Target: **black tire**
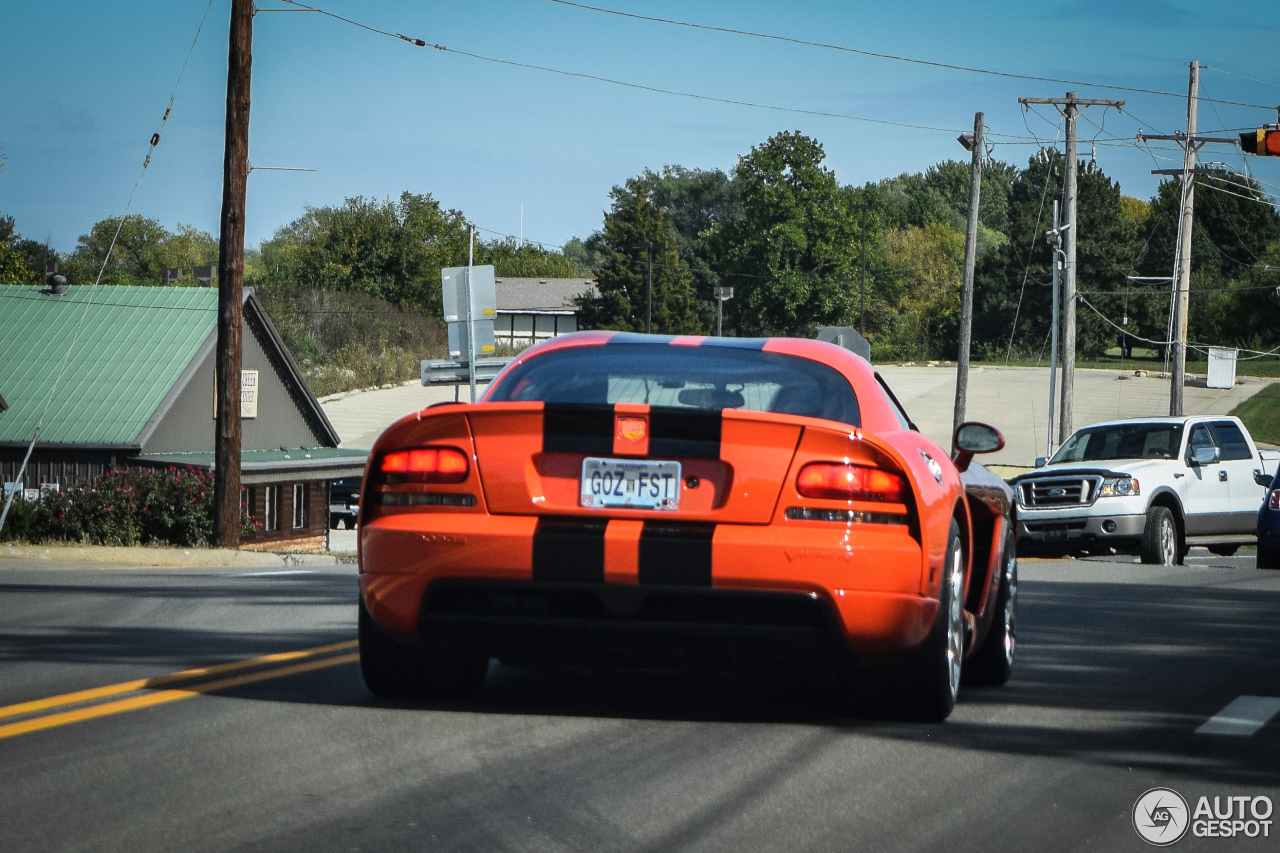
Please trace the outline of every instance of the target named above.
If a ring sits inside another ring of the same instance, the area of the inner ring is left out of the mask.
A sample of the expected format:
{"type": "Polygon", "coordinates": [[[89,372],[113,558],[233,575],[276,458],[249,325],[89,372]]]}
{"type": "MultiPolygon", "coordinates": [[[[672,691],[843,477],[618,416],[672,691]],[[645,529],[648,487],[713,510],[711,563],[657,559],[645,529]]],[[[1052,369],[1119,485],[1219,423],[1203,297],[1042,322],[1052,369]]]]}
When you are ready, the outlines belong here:
{"type": "Polygon", "coordinates": [[[329,525],[330,529],[335,530],[339,529],[340,522],[338,516],[330,513],[329,520],[329,525]]]}
{"type": "Polygon", "coordinates": [[[1280,569],[1280,553],[1259,544],[1257,548],[1256,565],[1256,569],[1267,570],[1273,570],[1280,569]]]}
{"type": "Polygon", "coordinates": [[[915,721],[942,722],[953,710],[959,690],[964,636],[963,604],[964,558],[958,523],[952,519],[939,594],[939,608],[930,632],[923,645],[910,660],[891,673],[885,673],[881,706],[892,717],[915,721]]]}
{"type": "Polygon", "coordinates": [[[1174,565],[1182,562],[1182,554],[1177,525],[1172,513],[1168,508],[1161,506],[1153,506],[1148,510],[1141,545],[1141,559],[1143,563],[1158,565],[1174,565]]]}
{"type": "Polygon", "coordinates": [[[1208,550],[1215,555],[1225,557],[1230,557],[1236,554],[1239,547],[1238,545],[1209,545],[1208,550]]]}
{"type": "Polygon", "coordinates": [[[356,521],[354,517],[349,516],[343,519],[343,524],[344,528],[348,530],[354,529],[356,525],[356,521]]]}
{"type": "Polygon", "coordinates": [[[472,654],[459,655],[403,643],[387,636],[378,628],[361,599],[358,614],[358,633],[361,673],[367,687],[376,696],[387,698],[419,698],[466,699],[475,696],[483,686],[488,664],[488,659],[472,654]]]}
{"type": "Polygon", "coordinates": [[[994,605],[996,609],[991,626],[983,643],[965,662],[963,672],[966,684],[999,685],[1006,683],[1011,676],[1016,649],[1017,593],[1017,556],[1014,538],[1012,532],[1006,537],[1001,579],[994,605]]]}

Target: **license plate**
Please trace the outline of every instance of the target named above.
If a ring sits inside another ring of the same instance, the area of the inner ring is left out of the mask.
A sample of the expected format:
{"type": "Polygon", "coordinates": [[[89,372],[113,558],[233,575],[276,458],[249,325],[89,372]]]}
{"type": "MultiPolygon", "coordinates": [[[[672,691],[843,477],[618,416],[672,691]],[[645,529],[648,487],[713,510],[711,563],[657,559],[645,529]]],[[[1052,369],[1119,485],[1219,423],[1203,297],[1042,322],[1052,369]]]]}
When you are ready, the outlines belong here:
{"type": "Polygon", "coordinates": [[[1069,537],[1068,530],[1065,526],[1061,527],[1049,528],[1044,531],[1044,540],[1047,542],[1052,542],[1067,541],[1069,537]]]}
{"type": "Polygon", "coordinates": [[[590,508],[623,508],[675,511],[679,503],[681,476],[680,462],[668,461],[630,460],[588,457],[583,462],[580,497],[580,505],[590,508]]]}

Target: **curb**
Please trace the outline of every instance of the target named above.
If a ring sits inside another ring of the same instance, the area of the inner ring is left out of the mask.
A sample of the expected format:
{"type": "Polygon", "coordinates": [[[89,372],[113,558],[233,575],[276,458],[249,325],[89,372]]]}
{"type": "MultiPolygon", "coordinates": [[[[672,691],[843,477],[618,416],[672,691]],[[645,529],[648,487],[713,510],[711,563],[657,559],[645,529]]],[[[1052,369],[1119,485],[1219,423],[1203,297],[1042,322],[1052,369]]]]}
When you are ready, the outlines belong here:
{"type": "Polygon", "coordinates": [[[354,557],[340,557],[327,554],[295,553],[278,553],[227,549],[123,547],[111,546],[18,545],[8,544],[0,547],[0,561],[19,560],[53,563],[97,564],[103,567],[136,568],[274,567],[303,565],[327,566],[356,564],[354,557]]]}

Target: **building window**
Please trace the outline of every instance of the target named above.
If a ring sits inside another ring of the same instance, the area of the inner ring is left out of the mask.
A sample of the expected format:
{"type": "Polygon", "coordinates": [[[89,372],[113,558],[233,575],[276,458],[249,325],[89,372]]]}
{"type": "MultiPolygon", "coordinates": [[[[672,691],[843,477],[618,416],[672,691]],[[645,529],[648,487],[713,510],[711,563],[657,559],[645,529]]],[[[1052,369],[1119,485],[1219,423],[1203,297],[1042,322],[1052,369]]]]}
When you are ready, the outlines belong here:
{"type": "Polygon", "coordinates": [[[305,528],[307,523],[306,514],[306,485],[301,483],[293,484],[293,530],[305,528]]]}
{"type": "Polygon", "coordinates": [[[264,488],[264,530],[273,532],[279,528],[279,485],[271,485],[264,488]]]}

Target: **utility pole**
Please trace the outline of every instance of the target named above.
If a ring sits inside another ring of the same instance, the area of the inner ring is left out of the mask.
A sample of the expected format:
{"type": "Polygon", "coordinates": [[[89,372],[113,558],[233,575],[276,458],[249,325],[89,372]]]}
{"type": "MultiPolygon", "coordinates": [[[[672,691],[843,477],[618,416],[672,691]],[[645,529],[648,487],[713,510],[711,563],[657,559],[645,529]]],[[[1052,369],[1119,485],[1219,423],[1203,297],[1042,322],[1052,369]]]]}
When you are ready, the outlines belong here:
{"type": "Polygon", "coordinates": [[[474,259],[475,225],[470,225],[469,230],[469,246],[468,265],[465,275],[465,288],[467,336],[468,348],[468,368],[470,395],[470,402],[475,404],[477,391],[476,369],[475,308],[472,285],[474,259]]]}
{"type": "Polygon", "coordinates": [[[1051,247],[1052,289],[1052,310],[1051,355],[1046,453],[1046,457],[1052,457],[1054,445],[1054,414],[1056,398],[1056,383],[1058,366],[1059,332],[1060,273],[1063,267],[1062,237],[1064,232],[1072,226],[1060,224],[1060,214],[1059,199],[1055,198],[1053,202],[1053,229],[1045,235],[1051,247]]]}
{"type": "Polygon", "coordinates": [[[716,329],[716,337],[722,337],[723,302],[733,297],[733,287],[718,287],[713,287],[713,295],[717,304],[716,329]]]}
{"type": "Polygon", "coordinates": [[[1174,274],[1177,296],[1174,302],[1175,310],[1174,335],[1170,398],[1170,416],[1183,416],[1186,363],[1186,346],[1188,325],[1191,254],[1191,242],[1194,208],[1194,173],[1198,145],[1194,144],[1197,127],[1199,72],[1199,60],[1193,60],[1190,65],[1186,136],[1189,141],[1184,148],[1184,162],[1182,180],[1178,254],[1174,274]]]}
{"type": "Polygon", "coordinates": [[[972,153],[970,193],[963,269],[959,351],[957,361],[957,379],[953,419],[953,433],[965,419],[967,396],[967,385],[970,359],[977,232],[983,162],[985,153],[984,114],[979,112],[975,114],[974,131],[971,137],[962,135],[958,141],[972,153]]]}
{"type": "Polygon", "coordinates": [[[1139,133],[1139,140],[1165,140],[1178,142],[1184,149],[1184,164],[1181,170],[1152,170],[1155,175],[1178,175],[1182,179],[1177,252],[1172,282],[1173,296],[1170,323],[1172,360],[1169,416],[1182,416],[1184,412],[1184,397],[1186,350],[1189,310],[1189,294],[1191,263],[1191,242],[1194,218],[1194,176],[1202,171],[1196,167],[1197,152],[1204,144],[1211,143],[1238,145],[1237,140],[1229,138],[1213,138],[1196,136],[1200,66],[1198,61],[1191,61],[1190,66],[1186,135],[1156,136],[1139,133]]]}
{"type": "Polygon", "coordinates": [[[238,547],[241,521],[241,404],[243,251],[244,247],[252,50],[252,28],[254,9],[253,0],[232,0],[230,27],[222,203],[219,243],[218,283],[219,287],[216,357],[216,441],[214,483],[214,535],[221,547],[238,547]]]}
{"type": "Polygon", "coordinates": [[[651,334],[653,290],[652,276],[653,256],[655,250],[666,250],[667,244],[663,242],[648,241],[643,243],[634,244],[633,249],[647,250],[647,289],[645,334],[651,334]]]}
{"type": "MultiPolygon", "coordinates": [[[[1068,436],[1073,430],[1073,391],[1076,350],[1076,241],[1078,226],[1066,231],[1064,243],[1063,322],[1063,345],[1062,349],[1063,369],[1062,402],[1059,436],[1068,436]]],[[[1082,109],[1091,106],[1122,108],[1125,102],[1120,100],[1078,98],[1075,92],[1067,92],[1065,98],[1019,98],[1019,103],[1024,105],[1043,104],[1053,105],[1064,116],[1066,134],[1065,171],[1063,192],[1067,219],[1074,227],[1079,221],[1077,213],[1077,179],[1078,159],[1077,118],[1082,109]]]]}
{"type": "Polygon", "coordinates": [[[861,211],[861,219],[860,290],[859,333],[865,337],[865,306],[866,284],[866,246],[867,214],[868,210],[876,209],[875,205],[871,203],[853,205],[853,209],[861,211]]]}

